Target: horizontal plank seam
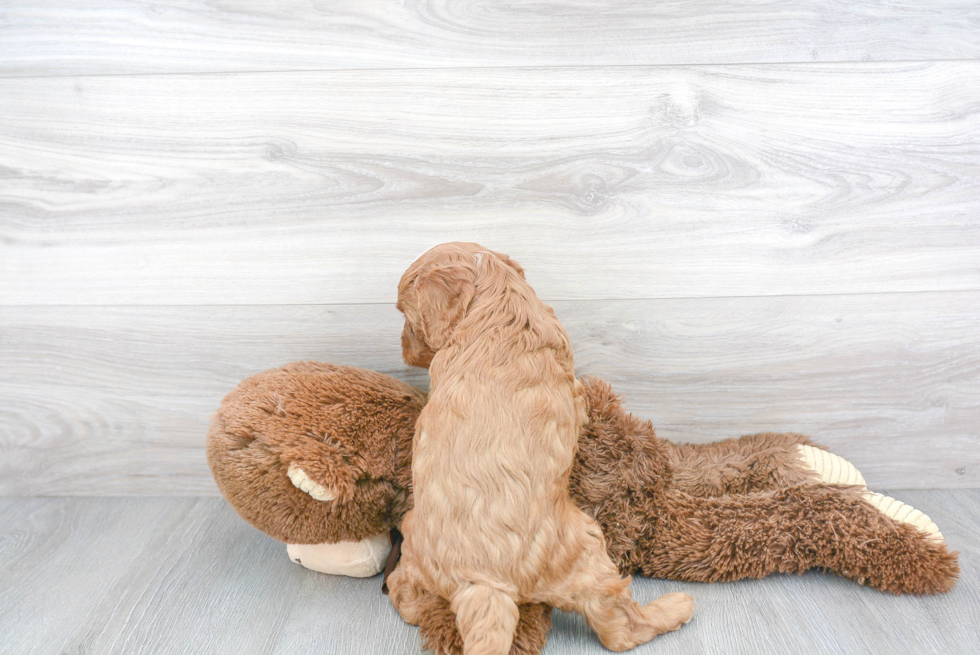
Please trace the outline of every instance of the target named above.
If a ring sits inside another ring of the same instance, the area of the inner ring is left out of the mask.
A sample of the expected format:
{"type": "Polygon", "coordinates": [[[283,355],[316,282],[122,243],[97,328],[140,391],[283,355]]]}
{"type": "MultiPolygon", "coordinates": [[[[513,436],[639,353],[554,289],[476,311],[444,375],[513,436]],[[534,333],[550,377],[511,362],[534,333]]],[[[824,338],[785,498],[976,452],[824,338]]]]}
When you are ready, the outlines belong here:
{"type": "MultiPolygon", "coordinates": [[[[966,293],[980,293],[980,286],[975,288],[902,291],[886,290],[882,291],[862,292],[791,294],[726,295],[718,296],[662,296],[627,298],[600,297],[590,298],[541,298],[545,302],[551,303],[564,302],[630,302],[692,300],[711,300],[773,298],[810,298],[825,297],[880,296],[903,295],[909,296],[966,293]]],[[[393,300],[388,302],[295,303],[199,303],[122,304],[104,303],[65,304],[8,304],[0,303],[0,308],[94,308],[98,307],[115,308],[158,308],[191,307],[331,307],[358,306],[390,306],[396,304],[393,300]]]]}
{"type": "Polygon", "coordinates": [[[716,67],[804,66],[850,65],[871,67],[889,65],[947,63],[980,63],[980,57],[973,59],[927,59],[866,61],[844,60],[818,61],[740,62],[639,64],[614,64],[501,66],[417,67],[404,68],[390,67],[368,68],[314,68],[258,70],[171,71],[167,72],[103,73],[33,75],[0,75],[0,79],[7,80],[96,77],[125,77],[243,75],[297,73],[388,72],[501,70],[530,70],[628,68],[693,68],[716,67]]]}

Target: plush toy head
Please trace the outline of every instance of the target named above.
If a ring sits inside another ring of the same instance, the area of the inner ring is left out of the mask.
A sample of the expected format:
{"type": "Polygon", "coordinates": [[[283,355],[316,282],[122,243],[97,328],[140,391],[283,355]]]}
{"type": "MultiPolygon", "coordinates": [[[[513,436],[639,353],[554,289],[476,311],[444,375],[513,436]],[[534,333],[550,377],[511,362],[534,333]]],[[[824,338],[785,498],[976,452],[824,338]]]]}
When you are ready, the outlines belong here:
{"type": "Polygon", "coordinates": [[[398,525],[409,504],[411,445],[415,422],[426,398],[420,390],[379,373],[316,362],[299,362],[251,376],[226,396],[213,420],[207,442],[208,463],[223,495],[243,518],[273,538],[291,544],[355,542],[384,535],[398,525]]]}

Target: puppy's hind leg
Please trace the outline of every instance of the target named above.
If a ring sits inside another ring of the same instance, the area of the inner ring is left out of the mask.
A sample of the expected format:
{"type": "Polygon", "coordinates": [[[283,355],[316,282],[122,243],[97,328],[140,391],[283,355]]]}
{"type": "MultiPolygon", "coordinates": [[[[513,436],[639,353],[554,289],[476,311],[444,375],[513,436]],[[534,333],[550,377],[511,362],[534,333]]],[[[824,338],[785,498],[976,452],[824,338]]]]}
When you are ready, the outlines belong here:
{"type": "Polygon", "coordinates": [[[519,618],[518,606],[512,598],[500,590],[481,584],[470,584],[460,589],[451,600],[451,606],[456,615],[457,624],[463,641],[463,655],[507,655],[511,648],[519,618]]]}
{"type": "Polygon", "coordinates": [[[423,620],[425,611],[430,605],[430,593],[425,587],[417,568],[410,558],[403,557],[389,577],[387,582],[389,598],[405,622],[414,625],[419,625],[423,620]]]}
{"type": "Polygon", "coordinates": [[[691,619],[694,607],[693,598],[685,593],[668,593],[646,605],[640,605],[632,599],[629,577],[623,579],[611,561],[604,546],[604,540],[596,524],[583,515],[588,525],[583,540],[583,548],[571,574],[562,580],[546,601],[563,610],[580,612],[596,632],[605,647],[614,651],[623,651],[652,640],[655,636],[678,629],[691,619]]]}

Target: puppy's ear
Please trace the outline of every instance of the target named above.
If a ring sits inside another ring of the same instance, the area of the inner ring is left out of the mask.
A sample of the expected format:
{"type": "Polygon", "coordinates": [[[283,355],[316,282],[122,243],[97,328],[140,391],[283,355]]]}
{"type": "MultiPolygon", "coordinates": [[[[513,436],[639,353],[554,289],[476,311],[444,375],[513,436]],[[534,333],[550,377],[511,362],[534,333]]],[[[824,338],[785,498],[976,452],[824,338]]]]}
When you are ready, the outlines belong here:
{"type": "Polygon", "coordinates": [[[434,350],[439,350],[445,346],[459,321],[466,315],[475,292],[474,277],[473,271],[461,266],[446,266],[433,269],[419,276],[415,284],[422,327],[427,344],[434,350]]]}
{"type": "Polygon", "coordinates": [[[511,258],[504,254],[494,252],[493,254],[504,263],[514,269],[520,275],[521,279],[525,279],[525,273],[523,268],[515,261],[511,259],[511,258]]]}

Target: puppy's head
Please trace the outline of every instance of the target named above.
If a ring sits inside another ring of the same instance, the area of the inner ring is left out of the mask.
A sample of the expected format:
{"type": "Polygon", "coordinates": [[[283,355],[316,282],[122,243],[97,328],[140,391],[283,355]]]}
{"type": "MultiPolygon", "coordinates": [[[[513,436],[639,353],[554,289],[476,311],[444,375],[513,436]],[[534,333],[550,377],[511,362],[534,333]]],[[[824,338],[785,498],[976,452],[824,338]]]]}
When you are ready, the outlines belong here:
{"type": "Polygon", "coordinates": [[[448,344],[459,322],[467,315],[479,290],[486,287],[486,282],[495,278],[503,278],[506,267],[524,277],[523,269],[505,255],[493,252],[474,243],[452,242],[434,247],[418,258],[400,279],[397,308],[406,316],[402,336],[403,357],[407,364],[427,368],[436,352],[448,344]],[[505,264],[504,270],[498,264],[505,264]]]}

